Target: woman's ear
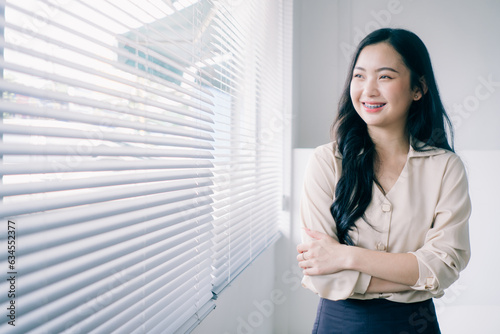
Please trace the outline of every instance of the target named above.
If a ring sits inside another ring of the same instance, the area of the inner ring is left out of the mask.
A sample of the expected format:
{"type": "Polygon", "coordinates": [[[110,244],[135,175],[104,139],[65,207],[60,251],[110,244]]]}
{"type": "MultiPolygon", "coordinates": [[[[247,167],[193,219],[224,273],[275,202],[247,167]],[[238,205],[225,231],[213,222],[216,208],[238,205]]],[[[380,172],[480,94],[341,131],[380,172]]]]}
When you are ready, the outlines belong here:
{"type": "Polygon", "coordinates": [[[428,89],[426,81],[424,76],[423,75],[420,79],[420,81],[424,96],[427,93],[428,89]]]}
{"type": "Polygon", "coordinates": [[[417,101],[421,99],[423,95],[424,95],[427,93],[428,89],[424,76],[422,76],[419,81],[420,81],[421,85],[420,87],[415,87],[414,92],[414,101],[417,101]]]}

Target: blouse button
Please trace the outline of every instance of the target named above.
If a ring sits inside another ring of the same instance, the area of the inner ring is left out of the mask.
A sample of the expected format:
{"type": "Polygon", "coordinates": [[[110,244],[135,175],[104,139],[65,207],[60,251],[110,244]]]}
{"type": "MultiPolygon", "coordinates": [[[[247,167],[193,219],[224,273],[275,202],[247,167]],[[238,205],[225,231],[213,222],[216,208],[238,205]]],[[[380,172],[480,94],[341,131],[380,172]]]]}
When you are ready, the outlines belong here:
{"type": "Polygon", "coordinates": [[[382,242],[378,242],[376,245],[376,249],[379,251],[386,251],[386,245],[382,242]]]}
{"type": "Polygon", "coordinates": [[[383,204],[382,207],[382,211],[387,212],[391,211],[391,205],[389,204],[383,204]]]}

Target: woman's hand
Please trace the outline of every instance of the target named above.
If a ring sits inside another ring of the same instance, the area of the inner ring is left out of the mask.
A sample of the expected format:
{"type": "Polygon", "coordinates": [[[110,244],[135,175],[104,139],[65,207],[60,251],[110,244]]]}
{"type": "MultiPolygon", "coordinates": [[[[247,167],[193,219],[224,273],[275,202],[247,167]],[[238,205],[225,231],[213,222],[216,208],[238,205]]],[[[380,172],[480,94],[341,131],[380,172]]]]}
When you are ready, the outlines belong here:
{"type": "Polygon", "coordinates": [[[313,240],[309,242],[300,244],[297,246],[299,267],[303,268],[304,275],[321,275],[332,274],[347,269],[347,265],[349,260],[349,251],[348,246],[340,244],[338,241],[326,234],[305,228],[305,231],[313,240]]]}

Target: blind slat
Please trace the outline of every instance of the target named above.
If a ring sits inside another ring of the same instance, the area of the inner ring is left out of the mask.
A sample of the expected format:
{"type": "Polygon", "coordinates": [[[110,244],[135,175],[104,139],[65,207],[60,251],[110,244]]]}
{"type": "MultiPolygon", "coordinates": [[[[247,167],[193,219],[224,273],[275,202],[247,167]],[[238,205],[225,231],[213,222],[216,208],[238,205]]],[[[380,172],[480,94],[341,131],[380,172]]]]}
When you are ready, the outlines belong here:
{"type": "MultiPolygon", "coordinates": [[[[83,89],[88,89],[98,93],[104,94],[118,98],[129,100],[135,103],[139,103],[181,114],[186,114],[186,112],[182,109],[169,104],[159,102],[147,97],[135,96],[125,92],[123,92],[89,83],[79,80],[27,67],[22,66],[4,61],[0,59],[0,65],[5,69],[35,76],[45,79],[49,79],[58,83],[64,84],[83,89]]],[[[150,113],[149,117],[171,123],[186,126],[196,127],[208,131],[212,128],[202,123],[196,123],[185,121],[181,118],[164,115],[157,113],[150,113]]],[[[191,114],[188,116],[196,116],[195,118],[208,122],[213,122],[209,117],[204,117],[201,115],[191,114]]],[[[119,111],[134,115],[138,114],[131,108],[123,108],[119,111]]],[[[166,97],[170,100],[178,100],[177,98],[173,98],[162,93],[160,96],[166,97]]],[[[187,101],[186,100],[185,104],[192,103],[187,101]]],[[[117,108],[109,108],[113,110],[117,108]]]]}
{"type": "MultiPolygon", "coordinates": [[[[164,310],[160,313],[163,317],[150,331],[152,333],[162,333],[171,331],[170,328],[174,329],[178,328],[188,321],[191,317],[190,314],[195,313],[201,308],[200,303],[202,301],[207,301],[212,298],[212,294],[210,290],[202,291],[196,293],[190,300],[186,300],[184,305],[172,312],[168,313],[164,310]],[[182,307],[185,305],[187,307],[182,307]]],[[[148,326],[148,322],[144,325],[148,326]]]]}
{"type": "MultiPolygon", "coordinates": [[[[153,39],[149,38],[138,29],[131,29],[130,32],[138,38],[145,40],[149,40],[151,45],[148,49],[139,44],[134,44],[135,40],[122,35],[116,35],[117,39],[121,40],[126,44],[131,44],[146,54],[154,56],[160,60],[174,67],[178,67],[183,69],[187,72],[194,78],[203,79],[197,76],[196,72],[191,72],[191,69],[186,69],[186,64],[193,65],[196,69],[198,67],[193,62],[191,58],[185,59],[186,63],[183,65],[178,62],[174,62],[174,59],[179,59],[179,54],[174,54],[169,50],[164,48],[164,44],[157,42],[153,39]],[[169,53],[170,57],[165,57],[162,53],[154,51],[157,49],[169,53]]],[[[92,8],[110,20],[120,24],[122,23],[113,17],[102,11],[99,11],[98,8],[92,8]]],[[[132,18],[136,19],[135,14],[137,13],[132,14],[123,10],[120,5],[113,5],[116,9],[121,11],[132,18]]],[[[174,29],[168,25],[164,26],[169,30],[169,33],[180,36],[177,29],[174,29]]],[[[192,51],[187,49],[180,44],[176,46],[190,55],[192,51]]],[[[148,24],[144,24],[143,26],[148,28],[149,32],[156,30],[155,28],[148,24]]],[[[190,26],[193,22],[186,19],[186,23],[190,26]]],[[[89,6],[82,1],[78,0],[79,3],[86,6],[89,6]]],[[[203,84],[210,84],[203,80],[202,80],[203,84]]],[[[177,14],[182,17],[182,12],[177,14]]],[[[139,5],[138,7],[139,11],[141,8],[139,5]]],[[[155,31],[158,32],[161,36],[161,32],[155,31]]],[[[136,60],[141,61],[141,59],[137,59],[136,60]]],[[[177,28],[182,25],[181,23],[177,28]]]]}
{"type": "MultiPolygon", "coordinates": [[[[71,242],[80,240],[116,230],[119,230],[132,225],[144,223],[144,217],[142,221],[136,215],[128,217],[119,216],[115,217],[107,217],[98,221],[92,221],[92,224],[76,224],[35,234],[31,236],[26,236],[26,243],[28,245],[19,255],[42,252],[46,249],[62,245],[71,242]]],[[[145,217],[148,217],[150,222],[153,218],[166,217],[176,214],[182,213],[182,218],[190,218],[211,212],[210,208],[212,202],[210,198],[206,198],[166,204],[158,207],[138,211],[145,217]]]]}
{"type": "MultiPolygon", "coordinates": [[[[57,307],[51,305],[53,310],[50,314],[54,317],[49,321],[40,326],[40,330],[51,333],[61,332],[63,330],[68,328],[67,324],[69,320],[74,323],[87,317],[91,314],[104,308],[122,296],[126,295],[126,292],[130,293],[141,289],[145,284],[144,278],[137,280],[128,281],[124,283],[125,287],[121,290],[116,288],[113,290],[108,290],[107,299],[101,302],[97,307],[91,303],[85,303],[80,306],[68,312],[66,308],[62,305],[57,307]]],[[[195,268],[187,272],[188,273],[187,277],[191,276],[198,271],[195,266],[195,268]]],[[[36,319],[37,314],[34,312],[25,316],[28,318],[36,319]]],[[[162,282],[163,284],[167,283],[167,279],[163,278],[162,282]]],[[[208,258],[204,261],[208,262],[208,258]]],[[[35,321],[31,321],[32,324],[35,321]]]]}
{"type": "Polygon", "coordinates": [[[174,181],[171,183],[156,183],[144,185],[140,187],[136,185],[129,185],[116,188],[69,196],[60,196],[35,202],[25,203],[8,203],[0,204],[0,216],[13,216],[23,214],[57,209],[90,204],[126,198],[136,197],[169,191],[179,190],[201,186],[207,186],[212,184],[212,181],[206,180],[200,181],[174,181]]]}
{"type": "MultiPolygon", "coordinates": [[[[18,114],[67,121],[72,121],[82,123],[91,124],[104,127],[119,127],[144,131],[201,139],[209,141],[213,140],[210,134],[204,132],[168,126],[163,126],[155,124],[142,123],[101,116],[97,116],[74,112],[52,109],[48,107],[40,108],[35,106],[25,105],[8,102],[0,101],[0,111],[12,114],[18,114]]],[[[65,97],[62,93],[43,91],[17,84],[0,81],[0,89],[5,90],[13,91],[24,95],[42,98],[52,98],[57,100],[57,96],[65,97]]],[[[63,99],[63,102],[74,103],[86,103],[87,99],[81,98],[70,97],[63,99]]],[[[95,107],[100,107],[109,110],[106,105],[101,105],[101,102],[97,102],[95,107]]],[[[119,111],[121,108],[110,108],[119,111]]]]}
{"type": "Polygon", "coordinates": [[[208,302],[200,308],[198,310],[193,316],[180,327],[179,327],[175,333],[176,334],[191,333],[191,332],[212,310],[216,307],[214,302],[211,300],[208,302]]]}
{"type": "MultiPolygon", "coordinates": [[[[137,222],[144,217],[154,218],[170,213],[172,204],[181,210],[193,209],[205,200],[203,199],[213,193],[209,187],[203,187],[199,188],[195,187],[190,189],[182,190],[169,193],[162,193],[145,196],[142,197],[140,202],[135,198],[126,199],[109,202],[97,203],[93,205],[93,210],[88,210],[88,207],[83,207],[67,208],[29,215],[24,215],[15,219],[21,223],[23,234],[27,235],[38,232],[51,230],[60,227],[68,226],[97,219],[106,219],[109,227],[124,222],[118,219],[117,215],[134,212],[140,215],[132,219],[131,215],[127,221],[137,222]],[[46,223],[41,227],[40,221],[44,221],[46,223]]],[[[25,248],[18,250],[22,255],[25,250],[25,248]]],[[[26,249],[30,249],[28,245],[26,249]]]]}
{"type": "MultiPolygon", "coordinates": [[[[7,42],[0,38],[0,46],[11,49],[24,54],[46,60],[71,68],[79,70],[86,73],[90,73],[117,82],[134,87],[140,88],[147,92],[160,96],[179,103],[186,103],[192,107],[198,109],[199,105],[176,95],[143,84],[128,80],[118,76],[100,72],[92,68],[57,57],[49,56],[44,53],[18,45],[7,42]]],[[[118,67],[125,72],[137,75],[143,75],[143,72],[137,71],[132,67],[112,62],[105,58],[99,57],[92,53],[86,52],[82,49],[74,47],[72,45],[47,38],[45,40],[74,51],[85,54],[91,58],[101,62],[107,63],[118,67]]],[[[213,102],[203,94],[195,93],[179,86],[171,84],[167,81],[161,83],[175,91],[185,94],[190,97],[201,100],[207,105],[212,106],[213,102]]],[[[211,123],[213,121],[207,116],[199,115],[175,108],[171,110],[181,114],[201,119],[211,123]]],[[[211,109],[204,108],[200,110],[212,114],[211,109]]],[[[16,27],[17,31],[20,28],[16,27]]]]}
{"type": "Polygon", "coordinates": [[[162,137],[158,136],[144,135],[139,136],[131,134],[124,134],[100,131],[96,130],[84,131],[73,129],[66,129],[58,127],[43,126],[42,124],[32,125],[0,124],[0,132],[5,134],[22,135],[33,135],[49,137],[74,138],[89,140],[103,140],[113,142],[120,142],[137,143],[155,145],[205,149],[212,151],[213,147],[209,142],[175,138],[162,137]]]}
{"type": "MultiPolygon", "coordinates": [[[[46,23],[65,31],[70,32],[71,34],[92,42],[94,44],[105,48],[109,48],[118,54],[127,57],[133,58],[137,61],[144,61],[139,57],[133,54],[120,49],[109,45],[97,39],[71,28],[67,25],[63,25],[48,19],[46,23]]],[[[31,17],[31,19],[36,19],[36,14],[28,11],[20,7],[16,6],[11,3],[7,3],[9,7],[14,9],[25,14],[26,15],[31,17]]],[[[174,77],[179,80],[188,85],[194,86],[194,88],[198,88],[195,84],[183,78],[174,72],[171,72],[167,74],[174,77]]],[[[166,74],[165,69],[152,63],[148,63],[148,67],[154,68],[158,72],[166,74]]],[[[18,27],[19,30],[23,32],[28,34],[33,33],[27,29],[21,28],[23,27],[18,27]]],[[[5,23],[6,27],[13,28],[16,26],[12,24],[5,23]]],[[[42,38],[39,35],[38,38],[42,38]]],[[[81,50],[79,53],[82,54],[81,50]]]]}
{"type": "MultiPolygon", "coordinates": [[[[140,77],[145,75],[143,71],[122,63],[116,62],[116,60],[111,60],[100,56],[81,48],[41,35],[37,35],[36,38],[62,48],[67,49],[79,54],[84,55],[91,59],[111,65],[121,70],[125,73],[129,73],[140,77]]],[[[213,105],[212,100],[207,98],[206,95],[211,95],[208,91],[204,91],[204,94],[199,94],[179,86],[165,80],[162,80],[158,77],[148,77],[148,79],[157,84],[160,84],[200,100],[209,105],[213,105]]],[[[9,28],[23,33],[30,34],[28,30],[24,29],[13,24],[5,23],[5,26],[9,28]]],[[[15,50],[23,50],[25,49],[17,45],[10,45],[15,50]]],[[[214,113],[209,109],[207,108],[202,111],[212,114],[214,113]]],[[[131,57],[134,55],[127,53],[123,53],[127,56],[131,57]]],[[[0,19],[0,23],[5,22],[2,17],[0,19]]],[[[191,105],[193,107],[197,109],[198,105],[191,105]]],[[[172,98],[172,100],[177,101],[177,99],[172,98]]],[[[147,90],[152,88],[143,88],[147,90]]],[[[58,62],[57,58],[54,62],[58,62]]]]}
{"type": "Polygon", "coordinates": [[[39,161],[35,164],[14,163],[5,164],[0,166],[0,175],[18,175],[23,174],[46,173],[71,172],[107,171],[143,170],[154,169],[201,168],[209,168],[213,166],[211,161],[197,160],[182,160],[178,159],[160,160],[121,161],[117,160],[81,161],[77,160],[76,162],[65,160],[50,159],[50,161],[39,161]]]}
{"type": "MultiPolygon", "coordinates": [[[[21,298],[30,298],[26,293],[33,293],[37,296],[43,295],[47,298],[54,298],[59,295],[63,295],[74,290],[76,285],[81,288],[89,283],[109,275],[109,264],[113,264],[115,268],[125,268],[136,264],[144,260],[144,254],[150,253],[154,255],[156,250],[161,249],[165,250],[167,246],[172,248],[179,247],[187,242],[197,241],[195,237],[200,236],[199,240],[203,240],[202,236],[211,230],[210,219],[201,217],[199,221],[191,224],[186,223],[178,228],[168,228],[169,226],[156,230],[156,234],[150,233],[139,235],[128,242],[124,242],[123,234],[113,241],[121,241],[121,243],[110,244],[107,248],[91,245],[86,249],[61,256],[57,259],[49,259],[44,261],[43,266],[31,261],[24,277],[25,282],[19,291],[21,298]],[[89,251],[88,255],[82,256],[83,251],[89,251]],[[78,259],[79,264],[74,262],[71,257],[78,259]],[[194,227],[199,231],[188,231],[194,227]],[[174,237],[175,233],[179,233],[179,237],[174,237]],[[38,271],[29,274],[33,269],[38,271]],[[93,274],[91,275],[85,272],[87,271],[93,274]],[[149,248],[144,248],[149,244],[149,248]],[[41,286],[45,288],[40,290],[41,286]]],[[[6,296],[1,296],[0,302],[7,300],[6,296]]],[[[70,246],[77,246],[77,241],[70,246]]],[[[6,287],[6,283],[2,283],[2,287],[6,287]]],[[[35,298],[35,302],[41,299],[35,298]]],[[[53,248],[54,252],[59,249],[53,248]]]]}
{"type": "Polygon", "coordinates": [[[67,155],[90,156],[119,156],[142,157],[165,157],[211,159],[213,154],[204,150],[200,150],[192,149],[188,150],[174,149],[154,149],[130,147],[110,147],[102,145],[96,146],[91,146],[84,149],[80,146],[60,145],[45,145],[13,144],[15,143],[6,144],[0,143],[0,154],[9,155],[67,155]]]}
{"type": "Polygon", "coordinates": [[[207,170],[194,170],[190,172],[184,171],[156,172],[144,174],[137,173],[84,178],[73,180],[62,180],[57,183],[37,182],[9,184],[0,184],[0,192],[3,196],[7,196],[27,194],[31,194],[66,190],[83,189],[109,186],[161,181],[211,177],[213,175],[211,171],[207,170]]]}
{"type": "MultiPolygon", "coordinates": [[[[54,282],[72,275],[80,269],[87,269],[93,265],[90,261],[95,261],[95,265],[117,257],[124,251],[134,251],[144,246],[139,242],[158,242],[160,237],[167,238],[173,238],[173,246],[183,242],[189,237],[195,237],[199,232],[209,228],[204,224],[212,220],[203,216],[184,221],[182,214],[173,215],[163,218],[158,218],[147,222],[151,225],[138,224],[122,231],[114,231],[102,234],[97,238],[89,238],[68,243],[69,247],[59,246],[38,253],[46,255],[51,251],[55,252],[69,248],[74,250],[47,258],[38,258],[38,263],[35,255],[24,258],[25,266],[24,273],[28,274],[48,267],[52,268],[46,274],[50,282],[54,282]],[[71,262],[72,258],[80,258],[79,263],[71,262]],[[176,239],[175,235],[186,233],[176,239]],[[84,252],[88,252],[86,257],[82,256],[84,252]],[[151,233],[155,231],[156,235],[151,233]]],[[[36,275],[32,275],[30,280],[27,275],[25,289],[37,287],[36,275]]],[[[210,211],[206,209],[199,213],[207,215],[210,211]]]]}
{"type": "MultiPolygon", "coordinates": [[[[193,314],[196,310],[195,303],[199,298],[198,289],[190,288],[190,294],[185,294],[182,299],[183,303],[179,305],[174,305],[170,303],[168,298],[164,298],[148,308],[148,311],[154,315],[141,324],[136,330],[131,332],[132,334],[139,333],[159,333],[159,330],[163,330],[167,324],[165,322],[167,319],[168,325],[172,324],[174,319],[178,319],[179,316],[184,316],[188,313],[193,314]],[[188,308],[193,308],[193,312],[187,312],[188,308]],[[156,329],[158,325],[160,328],[156,329]]],[[[208,275],[204,278],[195,278],[188,284],[191,286],[196,285],[194,286],[202,285],[201,282],[210,282],[208,275]]],[[[204,296],[211,297],[208,293],[204,296]]],[[[185,322],[188,319],[184,319],[185,322]]]]}

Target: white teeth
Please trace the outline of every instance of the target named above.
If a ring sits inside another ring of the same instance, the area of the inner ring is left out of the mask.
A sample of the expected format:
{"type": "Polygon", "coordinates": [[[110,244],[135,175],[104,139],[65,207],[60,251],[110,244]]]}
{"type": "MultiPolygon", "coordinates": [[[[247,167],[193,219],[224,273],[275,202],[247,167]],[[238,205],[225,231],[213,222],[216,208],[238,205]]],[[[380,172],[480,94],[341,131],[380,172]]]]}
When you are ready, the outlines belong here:
{"type": "Polygon", "coordinates": [[[386,104],[371,104],[363,103],[365,107],[372,109],[374,109],[379,108],[384,106],[386,104]]]}

